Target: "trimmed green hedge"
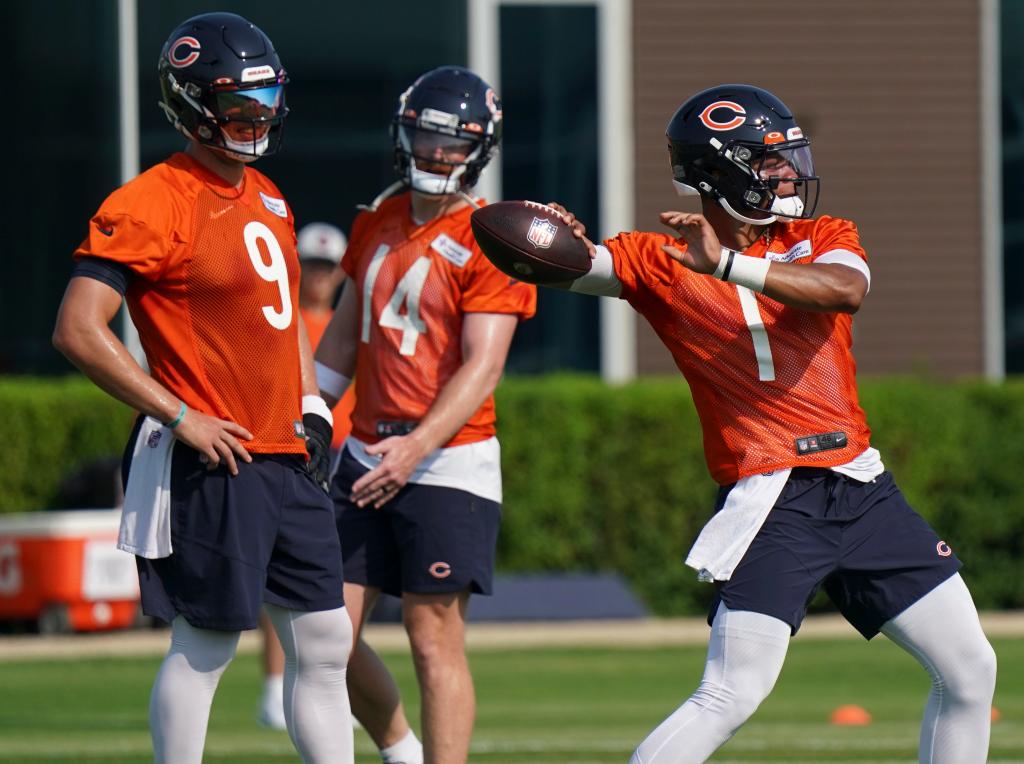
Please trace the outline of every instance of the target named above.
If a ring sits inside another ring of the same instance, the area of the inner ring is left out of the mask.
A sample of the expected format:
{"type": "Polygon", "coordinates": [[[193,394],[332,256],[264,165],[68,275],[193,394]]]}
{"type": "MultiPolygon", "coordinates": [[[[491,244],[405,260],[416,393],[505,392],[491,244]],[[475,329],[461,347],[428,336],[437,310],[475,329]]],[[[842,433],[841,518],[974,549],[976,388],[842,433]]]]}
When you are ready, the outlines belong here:
{"type": "MultiPolygon", "coordinates": [[[[622,571],[651,608],[662,615],[700,612],[711,596],[711,586],[696,583],[694,571],[681,565],[686,552],[713,508],[715,489],[704,464],[699,425],[687,388],[681,379],[643,380],[616,390],[590,378],[553,376],[509,379],[500,388],[498,398],[506,494],[499,560],[503,569],[519,571],[558,569],[622,571]]],[[[912,505],[929,520],[965,563],[964,575],[980,608],[1024,608],[1024,384],[1018,380],[995,386],[980,382],[947,383],[892,378],[862,382],[862,401],[874,432],[872,440],[912,505]]]]}
{"type": "Polygon", "coordinates": [[[96,458],[120,455],[128,436],[133,418],[131,410],[96,388],[91,382],[80,377],[52,378],[0,377],[0,441],[7,446],[0,454],[0,513],[38,510],[52,505],[62,479],[96,458]]]}
{"type": "MultiPolygon", "coordinates": [[[[621,571],[653,610],[664,615],[700,612],[711,593],[681,561],[713,506],[715,487],[704,466],[698,423],[686,385],[675,379],[646,380],[612,389],[592,377],[558,376],[508,378],[497,392],[505,479],[504,522],[499,544],[499,564],[504,571],[621,571]]],[[[994,386],[979,382],[945,383],[911,379],[864,380],[861,394],[874,432],[873,441],[913,506],[929,520],[966,563],[965,574],[980,608],[1024,608],[1024,383],[1016,381],[994,386]]],[[[0,404],[5,412],[0,435],[9,448],[0,453],[0,512],[25,511],[49,506],[62,477],[94,458],[120,453],[131,423],[132,413],[84,380],[0,379],[0,404]]]]}

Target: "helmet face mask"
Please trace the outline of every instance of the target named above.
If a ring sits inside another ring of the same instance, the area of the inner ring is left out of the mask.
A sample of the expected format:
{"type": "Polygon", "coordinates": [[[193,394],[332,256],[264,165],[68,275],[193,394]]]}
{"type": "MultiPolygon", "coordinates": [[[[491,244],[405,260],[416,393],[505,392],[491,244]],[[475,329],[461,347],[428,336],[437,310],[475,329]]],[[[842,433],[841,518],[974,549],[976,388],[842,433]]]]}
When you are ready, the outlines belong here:
{"type": "Polygon", "coordinates": [[[413,190],[428,195],[452,195],[476,184],[481,172],[496,151],[501,136],[502,116],[500,101],[492,89],[484,81],[468,70],[458,67],[441,67],[421,76],[401,95],[391,128],[397,171],[413,190]]]}
{"type": "Polygon", "coordinates": [[[284,92],[287,76],[269,39],[258,28],[239,16],[227,13],[212,13],[193,17],[182,24],[170,35],[161,52],[158,69],[163,98],[160,104],[171,123],[188,138],[238,161],[249,162],[278,151],[283,137],[283,122],[288,113],[284,92]]]}
{"type": "Polygon", "coordinates": [[[805,137],[786,106],[765,90],[743,85],[725,85],[699,93],[681,106],[671,120],[667,131],[674,186],[681,195],[698,195],[717,202],[732,216],[742,222],[765,225],[777,220],[812,218],[818,200],[819,180],[814,174],[809,139],[805,137]]]}

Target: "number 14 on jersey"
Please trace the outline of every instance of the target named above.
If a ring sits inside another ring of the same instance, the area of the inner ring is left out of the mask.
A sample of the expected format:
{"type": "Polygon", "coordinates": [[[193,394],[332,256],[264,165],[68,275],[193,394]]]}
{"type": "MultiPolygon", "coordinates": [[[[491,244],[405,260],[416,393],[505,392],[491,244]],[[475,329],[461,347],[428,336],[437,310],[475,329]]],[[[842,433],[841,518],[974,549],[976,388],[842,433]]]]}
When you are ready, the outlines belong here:
{"type": "MultiPolygon", "coordinates": [[[[377,321],[379,326],[400,331],[402,335],[399,351],[401,355],[414,356],[419,336],[428,330],[420,312],[420,297],[432,264],[430,257],[420,256],[401,277],[377,321]],[[406,303],[406,313],[400,313],[402,303],[406,303]]],[[[372,298],[378,275],[390,247],[382,243],[372,257],[365,276],[362,299],[361,342],[369,343],[372,320],[372,298]]]]}

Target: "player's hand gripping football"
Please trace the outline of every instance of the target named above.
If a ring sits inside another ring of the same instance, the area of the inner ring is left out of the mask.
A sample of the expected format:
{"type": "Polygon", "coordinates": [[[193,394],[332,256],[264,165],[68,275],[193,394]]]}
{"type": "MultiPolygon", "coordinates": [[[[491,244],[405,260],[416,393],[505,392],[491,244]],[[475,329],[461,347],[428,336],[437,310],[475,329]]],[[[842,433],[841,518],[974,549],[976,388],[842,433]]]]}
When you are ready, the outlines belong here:
{"type": "Polygon", "coordinates": [[[570,212],[563,206],[556,202],[547,202],[547,206],[559,212],[566,224],[570,226],[575,237],[581,239],[586,246],[592,260],[596,254],[596,246],[585,236],[586,230],[585,225],[575,218],[574,214],[570,212]]]}
{"type": "Polygon", "coordinates": [[[717,269],[721,256],[721,244],[711,225],[702,214],[669,211],[660,213],[659,217],[662,223],[677,232],[679,240],[687,245],[685,251],[671,245],[662,245],[664,252],[690,270],[704,274],[713,274],[717,269]]]}
{"type": "Polygon", "coordinates": [[[302,418],[307,450],[309,457],[306,467],[307,471],[325,492],[329,492],[330,457],[330,446],[333,434],[333,427],[327,420],[315,413],[305,413],[302,418]]]}
{"type": "Polygon", "coordinates": [[[382,458],[379,464],[360,478],[353,484],[350,498],[358,507],[364,507],[370,504],[379,509],[396,495],[404,487],[415,468],[427,454],[414,435],[392,436],[366,447],[366,454],[382,458]]]}
{"type": "Polygon", "coordinates": [[[173,431],[175,438],[197,450],[205,458],[208,470],[215,470],[223,463],[234,477],[238,472],[237,459],[250,464],[253,458],[238,440],[251,440],[254,436],[243,427],[233,422],[210,416],[190,408],[173,431]]]}

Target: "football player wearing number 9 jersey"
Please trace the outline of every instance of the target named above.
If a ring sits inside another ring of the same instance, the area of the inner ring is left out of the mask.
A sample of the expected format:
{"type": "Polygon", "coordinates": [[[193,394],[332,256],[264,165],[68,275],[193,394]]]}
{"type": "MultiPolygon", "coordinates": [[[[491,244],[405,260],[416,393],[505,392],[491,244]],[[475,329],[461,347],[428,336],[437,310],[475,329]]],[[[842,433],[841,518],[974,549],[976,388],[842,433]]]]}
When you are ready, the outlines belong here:
{"type": "Polygon", "coordinates": [[[109,195],[90,222],[88,235],[75,253],[76,265],[59,313],[53,342],[100,387],[141,413],[126,451],[127,486],[119,547],[137,555],[143,610],[172,624],[171,646],[153,684],[149,718],[156,762],[200,763],[211,704],[219,678],[234,654],[241,630],[255,628],[261,607],[265,605],[286,652],[285,714],[290,735],[305,762],[352,762],[353,744],[345,676],[352,631],[342,598],[341,553],[330,500],[325,491],[332,414],[316,390],[312,353],[297,308],[299,270],[292,214],[275,185],[248,164],[279,149],[286,111],[284,96],[286,74],[270,40],[255,25],[232,13],[211,13],[188,19],[172,32],[158,58],[163,110],[189,145],[109,195]],[[125,298],[148,361],[148,371],[140,367],[108,327],[125,298]]]}
{"type": "MultiPolygon", "coordinates": [[[[686,562],[718,590],[708,618],[712,629],[704,679],[697,691],[642,742],[631,759],[634,764],[680,764],[705,761],[740,727],[772,689],[809,601],[821,585],[851,624],[868,640],[881,631],[921,662],[933,680],[920,737],[920,760],[932,764],[979,764],[986,760],[996,662],[951,549],[906,502],[870,441],[870,431],[858,401],[851,333],[852,318],[869,290],[871,275],[855,224],[845,219],[814,215],[819,181],[813,170],[809,141],[786,106],[767,90],[743,85],[723,85],[698,93],[679,107],[666,129],[674,183],[681,194],[700,196],[701,213],[663,212],[660,219],[673,234],[626,232],[591,248],[592,272],[564,286],[576,291],[622,297],[649,320],[689,383],[702,426],[707,464],[720,489],[715,513],[692,547],[686,562]]],[[[581,239],[585,229],[566,212],[581,239]]]]}
{"type": "Polygon", "coordinates": [[[460,67],[442,67],[422,75],[400,98],[391,129],[399,179],[355,220],[342,266],[350,276],[339,305],[317,349],[317,376],[322,395],[331,403],[342,395],[354,374],[356,390],[353,427],[332,486],[345,561],[345,597],[357,636],[348,671],[353,710],[389,762],[447,764],[466,761],[475,712],[474,689],[464,653],[465,610],[471,592],[490,594],[500,514],[501,476],[492,391],[499,380],[516,325],[535,313],[536,288],[507,278],[481,254],[470,231],[469,215],[478,202],[466,194],[496,149],[502,130],[501,104],[493,90],[476,75],[460,67]],[[371,648],[357,637],[380,591],[399,596],[421,692],[424,751],[406,721],[395,683],[371,648]]]}

